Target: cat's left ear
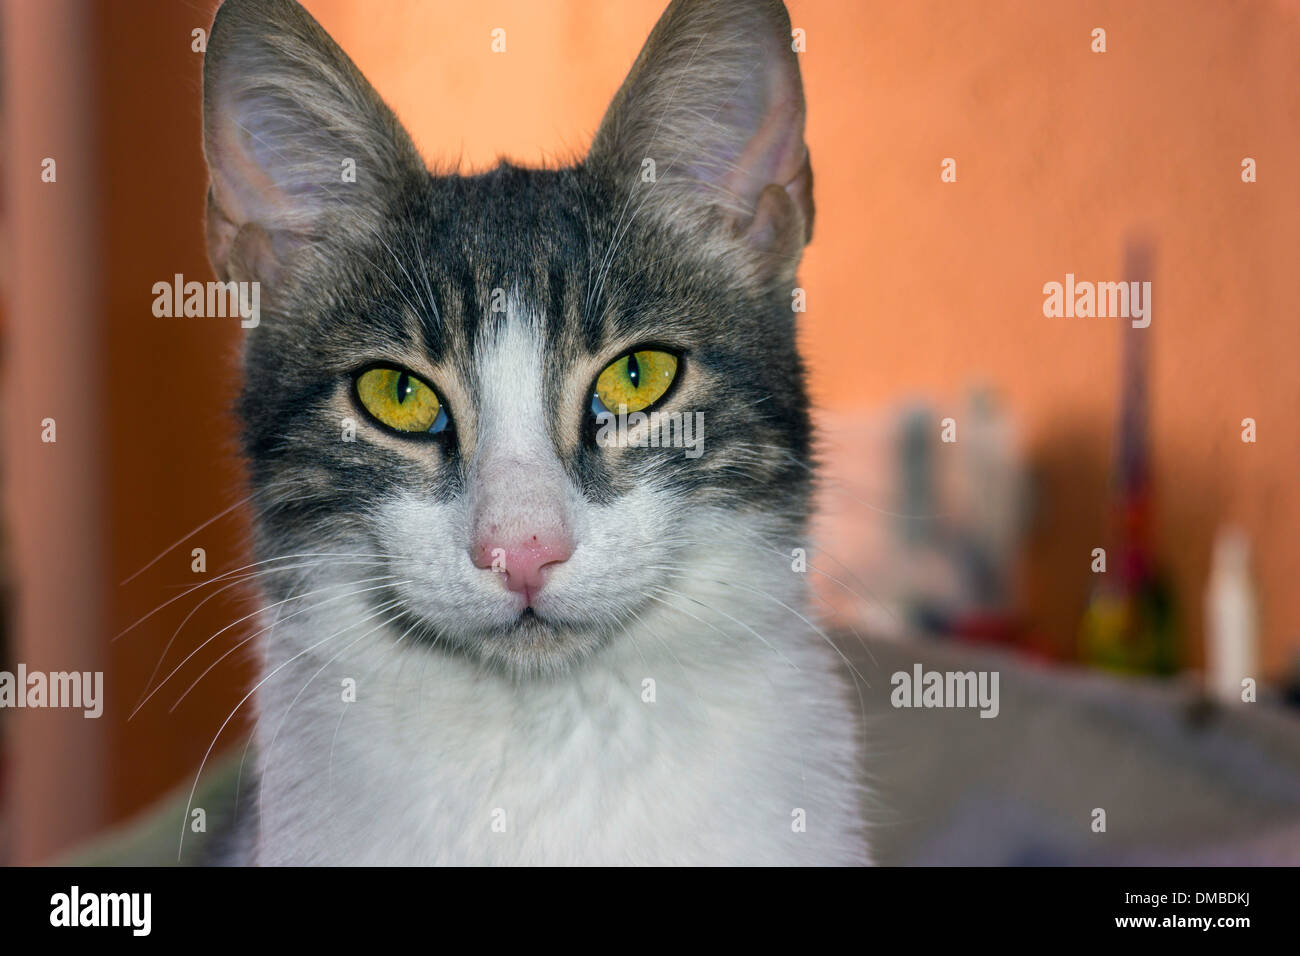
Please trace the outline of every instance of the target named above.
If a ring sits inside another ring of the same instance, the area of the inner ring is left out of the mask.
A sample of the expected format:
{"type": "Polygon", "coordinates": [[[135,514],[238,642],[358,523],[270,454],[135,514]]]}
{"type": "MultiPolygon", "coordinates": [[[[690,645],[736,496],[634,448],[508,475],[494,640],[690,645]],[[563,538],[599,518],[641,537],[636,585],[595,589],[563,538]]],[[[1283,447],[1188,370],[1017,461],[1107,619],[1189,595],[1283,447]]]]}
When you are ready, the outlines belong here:
{"type": "Polygon", "coordinates": [[[301,6],[292,0],[226,0],[216,14],[206,52],[203,72],[204,148],[211,176],[207,223],[209,259],[221,279],[274,280],[319,248],[346,236],[379,231],[393,203],[428,173],[406,131],[342,50],[301,6]]]}
{"type": "Polygon", "coordinates": [[[659,20],[604,117],[586,164],[629,192],[628,201],[640,214],[712,239],[711,247],[750,266],[765,279],[792,276],[803,248],[811,236],[814,211],[809,153],[804,141],[805,103],[789,18],[781,0],[674,0],[659,20]]]}

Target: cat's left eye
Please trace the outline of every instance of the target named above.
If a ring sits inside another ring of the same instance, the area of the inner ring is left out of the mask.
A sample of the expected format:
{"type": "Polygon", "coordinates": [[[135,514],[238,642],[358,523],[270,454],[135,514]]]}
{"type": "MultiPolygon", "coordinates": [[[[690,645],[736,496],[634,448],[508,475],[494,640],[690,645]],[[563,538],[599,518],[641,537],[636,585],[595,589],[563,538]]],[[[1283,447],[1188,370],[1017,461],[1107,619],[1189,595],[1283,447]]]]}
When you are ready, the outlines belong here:
{"type": "Polygon", "coordinates": [[[604,411],[620,413],[620,409],[630,413],[644,410],[662,399],[675,379],[679,364],[677,356],[670,352],[652,349],[642,349],[625,354],[606,367],[597,378],[592,403],[592,410],[597,413],[604,411]]]}
{"type": "Polygon", "coordinates": [[[394,367],[377,367],[364,372],[356,378],[354,387],[358,399],[367,412],[383,425],[400,432],[435,434],[444,430],[448,423],[447,413],[433,388],[405,369],[394,367]]]}

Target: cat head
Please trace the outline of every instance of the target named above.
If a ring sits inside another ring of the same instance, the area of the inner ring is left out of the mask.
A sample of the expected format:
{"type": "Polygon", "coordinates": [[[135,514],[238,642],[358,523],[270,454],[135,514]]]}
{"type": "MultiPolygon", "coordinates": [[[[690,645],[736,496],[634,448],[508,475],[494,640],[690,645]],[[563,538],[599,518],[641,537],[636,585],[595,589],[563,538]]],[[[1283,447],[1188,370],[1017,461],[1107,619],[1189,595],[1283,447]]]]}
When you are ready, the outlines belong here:
{"type": "Polygon", "coordinates": [[[507,163],[475,175],[430,173],[393,113],[321,27],[293,0],[227,0],[215,17],[204,67],[205,150],[211,175],[206,233],[213,270],[225,281],[260,283],[261,320],[248,334],[240,412],[255,497],[259,556],[269,561],[314,554],[305,582],[268,574],[272,595],[341,577],[378,581],[366,596],[416,639],[523,675],[563,670],[708,576],[754,581],[752,568],[775,559],[789,574],[789,546],[807,519],[810,428],[792,304],[795,270],[814,221],[803,96],[788,18],[780,0],[675,0],[664,13],[602,120],[588,155],[569,169],[525,169],[507,163]]]}

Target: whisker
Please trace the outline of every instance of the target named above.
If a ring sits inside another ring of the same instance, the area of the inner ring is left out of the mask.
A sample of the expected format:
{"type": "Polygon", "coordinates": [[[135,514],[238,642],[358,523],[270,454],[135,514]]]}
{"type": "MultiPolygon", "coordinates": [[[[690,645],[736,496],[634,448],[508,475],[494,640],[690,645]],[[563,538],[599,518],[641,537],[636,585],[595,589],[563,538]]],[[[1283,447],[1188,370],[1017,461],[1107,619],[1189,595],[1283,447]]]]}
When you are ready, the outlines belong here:
{"type": "MultiPolygon", "coordinates": [[[[765,639],[755,630],[747,624],[716,608],[689,595],[658,585],[656,589],[685,598],[711,611],[722,615],[751,633],[761,642],[780,657],[794,670],[801,670],[798,666],[791,661],[777,648],[765,639]]],[[[710,627],[719,633],[729,637],[725,631],[683,609],[674,607],[674,610],[687,614],[703,624],[710,627]]],[[[673,577],[685,579],[686,575],[677,574],[673,577]]],[[[655,570],[663,570],[661,567],[655,570]]]]}
{"type": "MultiPolygon", "coordinates": [[[[322,556],[317,552],[306,552],[299,554],[287,555],[266,559],[220,574],[194,585],[155,608],[112,637],[111,642],[115,642],[160,611],[202,587],[228,579],[233,575],[261,565],[277,561],[322,556]]],[[[361,557],[383,559],[374,555],[324,555],[328,557],[361,557]]]]}
{"type": "MultiPolygon", "coordinates": [[[[145,683],[145,688],[141,695],[147,692],[175,641],[185,626],[204,604],[220,594],[253,580],[268,572],[255,571],[241,576],[210,593],[194,606],[178,626],[165,646],[145,683]]],[[[314,567],[325,562],[316,562],[285,566],[281,566],[271,570],[277,573],[314,567]]],[[[342,565],[361,564],[366,562],[354,561],[332,562],[328,563],[342,565]]],[[[138,707],[142,700],[137,702],[138,707]]]]}
{"type": "MultiPolygon", "coordinates": [[[[279,734],[297,701],[318,676],[332,663],[362,640],[400,618],[404,612],[400,611],[368,631],[356,640],[347,645],[328,660],[308,679],[295,695],[281,717],[263,755],[263,760],[269,762],[272,751],[279,734]]],[[[396,607],[400,607],[403,602],[400,597],[387,602],[370,614],[349,624],[333,636],[337,636],[367,621],[386,613],[396,607]]],[[[258,801],[261,806],[265,782],[264,776],[259,782],[259,794],[258,801]]]]}
{"type": "MultiPolygon", "coordinates": [[[[183,851],[183,844],[194,796],[203,770],[220,735],[242,706],[269,680],[285,667],[294,661],[330,640],[332,636],[320,641],[299,652],[277,666],[256,683],[240,700],[222,723],[207,749],[199,767],[187,801],[187,805],[182,821],[177,860],[181,859],[183,851]]],[[[410,583],[410,581],[404,581],[394,587],[410,583]]]]}
{"type": "MultiPolygon", "coordinates": [[[[344,716],[347,712],[349,705],[345,704],[331,740],[327,770],[328,785],[332,793],[333,787],[332,766],[338,733],[344,716]]],[[[418,627],[418,621],[410,626],[393,644],[394,650],[418,627]]]]}
{"type": "MultiPolygon", "coordinates": [[[[169,713],[173,713],[186,696],[216,667],[239,648],[246,645],[267,629],[263,628],[233,646],[211,663],[172,705],[169,709],[169,713]]],[[[318,609],[322,606],[335,600],[356,596],[360,594],[408,583],[408,581],[392,584],[386,584],[351,592],[333,599],[319,602],[307,608],[303,608],[285,616],[284,620],[309,611],[318,609]]]]}
{"type": "Polygon", "coordinates": [[[218,520],[228,515],[251,500],[257,492],[253,492],[223,510],[187,533],[159,553],[144,565],[119,583],[119,587],[129,583],[150,568],[169,553],[194,535],[205,529],[218,520]]]}
{"type": "MultiPolygon", "coordinates": [[[[797,617],[824,640],[840,657],[849,668],[869,687],[872,686],[822,629],[798,611],[767,592],[714,578],[701,576],[700,578],[722,586],[734,588],[761,596],[777,604],[797,617]]],[[[697,574],[694,569],[678,566],[646,566],[650,569],[687,573],[678,575],[688,579],[697,574]]]]}
{"type": "MultiPolygon", "coordinates": [[[[290,597],[244,616],[227,625],[214,634],[193,650],[166,676],[132,712],[128,719],[132,719],[146,703],[200,651],[223,633],[238,624],[274,607],[278,607],[295,600],[300,600],[333,589],[339,585],[330,585],[302,595],[290,597]]],[[[373,590],[378,590],[390,585],[377,585],[376,587],[354,592],[349,592],[296,611],[283,619],[287,619],[301,613],[316,609],[335,600],[340,600],[373,590]]],[[[272,624],[258,630],[234,647],[239,647],[276,625],[272,624]]],[[[366,583],[374,581],[383,581],[391,579],[391,574],[367,579],[353,583],[366,583]]],[[[209,670],[221,661],[236,648],[232,649],[211,665],[209,670]]]]}

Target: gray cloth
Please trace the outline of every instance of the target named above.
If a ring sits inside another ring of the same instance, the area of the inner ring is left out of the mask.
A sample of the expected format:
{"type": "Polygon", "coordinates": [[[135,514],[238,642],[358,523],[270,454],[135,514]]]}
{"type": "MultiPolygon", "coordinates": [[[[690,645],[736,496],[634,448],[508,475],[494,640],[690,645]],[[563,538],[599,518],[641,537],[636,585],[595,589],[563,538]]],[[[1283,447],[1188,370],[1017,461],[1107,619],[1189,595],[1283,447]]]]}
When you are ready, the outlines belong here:
{"type": "Polygon", "coordinates": [[[953,643],[859,641],[840,637],[840,647],[873,687],[863,695],[869,729],[868,777],[875,790],[874,853],[882,864],[1300,864],[1300,715],[1267,702],[1218,707],[1204,703],[1191,680],[1156,680],[1037,665],[1015,655],[953,643]],[[890,705],[891,675],[919,662],[929,671],[999,671],[998,717],[982,719],[976,709],[897,709],[890,705]],[[1093,812],[1105,809],[1106,832],[1093,832],[1093,812]]]}

